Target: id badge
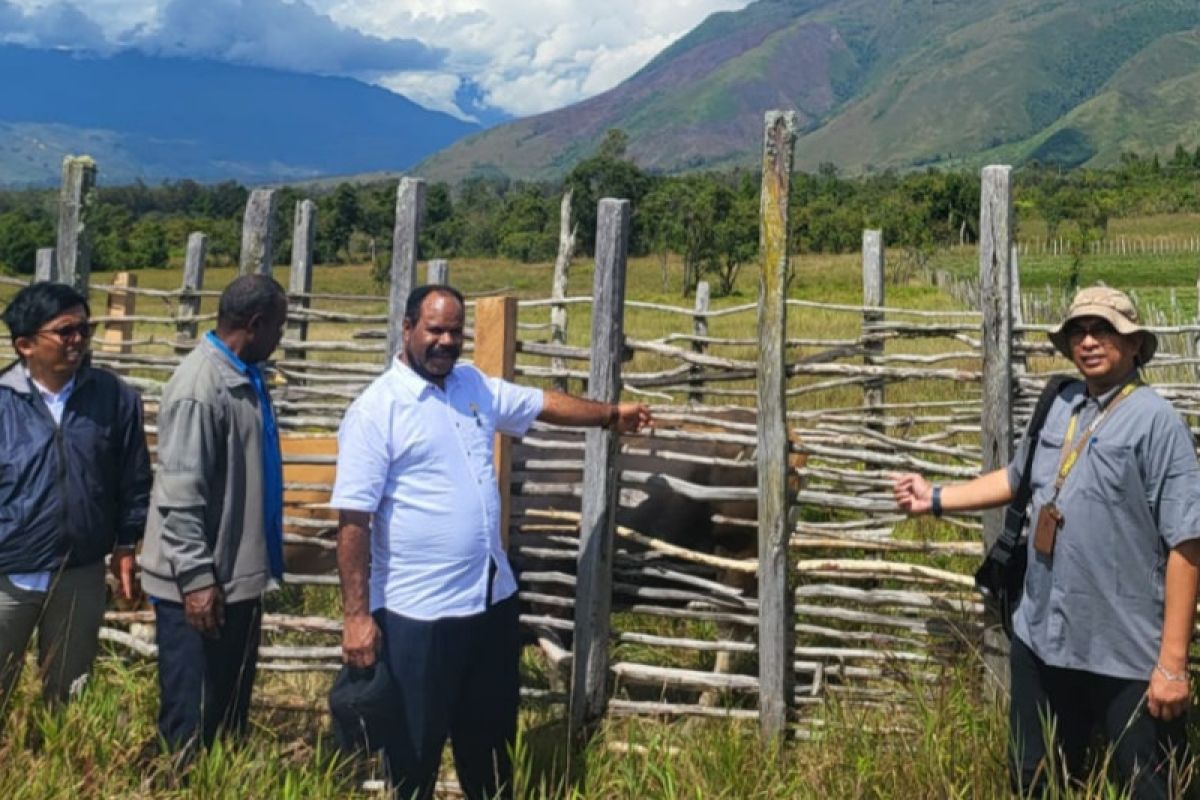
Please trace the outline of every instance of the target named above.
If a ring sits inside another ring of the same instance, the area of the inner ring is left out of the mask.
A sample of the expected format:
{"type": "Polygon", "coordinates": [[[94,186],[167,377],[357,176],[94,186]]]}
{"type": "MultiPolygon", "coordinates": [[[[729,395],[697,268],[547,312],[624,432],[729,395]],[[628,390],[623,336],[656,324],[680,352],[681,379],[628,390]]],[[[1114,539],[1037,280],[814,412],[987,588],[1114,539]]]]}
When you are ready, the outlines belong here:
{"type": "Polygon", "coordinates": [[[1053,502],[1043,505],[1040,509],[1034,532],[1034,548],[1037,553],[1048,558],[1053,554],[1058,528],[1062,525],[1063,516],[1053,502]]]}

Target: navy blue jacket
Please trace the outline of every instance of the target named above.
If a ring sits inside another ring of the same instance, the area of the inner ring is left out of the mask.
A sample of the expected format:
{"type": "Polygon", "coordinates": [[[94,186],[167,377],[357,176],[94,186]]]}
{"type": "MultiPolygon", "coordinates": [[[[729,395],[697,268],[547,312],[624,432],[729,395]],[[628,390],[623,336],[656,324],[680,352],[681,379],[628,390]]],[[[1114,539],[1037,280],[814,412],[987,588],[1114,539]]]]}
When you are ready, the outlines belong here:
{"type": "Polygon", "coordinates": [[[141,398],[134,389],[106,370],[84,366],[76,373],[76,385],[65,406],[59,427],[19,361],[0,372],[0,574],[54,570],[66,559],[70,567],[98,562],[118,544],[133,545],[142,539],[152,478],[144,432],[141,398]]]}

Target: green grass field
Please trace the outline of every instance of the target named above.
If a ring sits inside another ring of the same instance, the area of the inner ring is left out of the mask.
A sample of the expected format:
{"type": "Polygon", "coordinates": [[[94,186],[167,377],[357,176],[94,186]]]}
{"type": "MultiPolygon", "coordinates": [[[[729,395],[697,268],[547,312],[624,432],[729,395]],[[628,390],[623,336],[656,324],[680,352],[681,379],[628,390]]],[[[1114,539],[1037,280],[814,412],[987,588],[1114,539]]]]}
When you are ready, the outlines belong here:
{"type": "MultiPolygon", "coordinates": [[[[908,684],[903,706],[867,708],[830,702],[814,713],[811,740],[789,742],[776,752],[760,745],[754,723],[608,719],[583,753],[570,755],[560,713],[533,704],[523,711],[518,777],[524,797],[657,798],[1004,797],[1007,785],[1004,764],[1005,719],[1002,704],[986,699],[968,659],[946,670],[935,686],[908,684]]],[[[276,708],[256,708],[249,742],[211,751],[182,784],[156,749],[154,729],[157,690],[153,665],[107,650],[83,699],[64,709],[43,709],[29,673],[8,712],[8,728],[0,747],[0,796],[13,798],[362,797],[361,781],[378,777],[377,764],[342,760],[333,753],[325,716],[315,712],[282,710],[282,705],[323,703],[330,676],[261,675],[257,696],[276,708]]],[[[1123,261],[1087,259],[1084,266],[1085,283],[1099,278],[1118,286],[1136,286],[1143,297],[1168,297],[1171,287],[1194,314],[1196,265],[1183,258],[1158,257],[1123,261]]],[[[857,256],[798,257],[792,296],[854,306],[861,301],[861,267],[857,256]]],[[[470,293],[506,288],[525,299],[549,295],[551,266],[487,261],[451,265],[451,282],[470,293]]],[[[313,291],[380,295],[379,305],[324,303],[319,307],[380,314],[386,304],[367,267],[318,268],[313,291]]],[[[672,258],[666,289],[657,259],[630,262],[627,297],[690,307],[691,300],[678,297],[678,262],[672,258]]],[[[789,313],[789,336],[853,339],[861,323],[855,314],[806,309],[789,313]]],[[[887,305],[928,309],[953,309],[954,300],[915,279],[887,286],[887,305]]],[[[291,589],[271,600],[272,608],[298,613],[337,613],[336,597],[331,591],[291,589]]],[[[889,387],[889,402],[918,402],[968,397],[971,391],[925,380],[889,387]]],[[[690,327],[689,321],[632,309],[626,317],[629,336],[650,339],[690,327]]],[[[1036,290],[1061,285],[1067,261],[1031,258],[1023,263],[1023,285],[1036,290]]],[[[845,406],[860,402],[859,389],[838,389],[802,396],[793,409],[845,406]]],[[[711,335],[756,339],[754,312],[713,320],[711,335]]],[[[757,272],[747,267],[730,297],[714,298],[714,309],[752,302],[757,293],[757,272]]],[[[920,521],[905,525],[898,534],[918,538],[963,538],[962,532],[920,521]]],[[[953,251],[935,256],[936,267],[972,275],[974,253],[953,251]]],[[[170,289],[179,286],[178,270],[141,271],[140,287],[170,289]]],[[[591,264],[582,260],[572,268],[569,295],[591,295],[591,264]]],[[[523,665],[527,685],[546,685],[545,669],[537,652],[527,651],[523,665]]],[[[569,332],[572,344],[587,343],[587,311],[573,309],[569,332]]],[[[1098,773],[1075,797],[1119,797],[1098,773]]],[[[904,347],[915,354],[947,350],[945,343],[921,341],[904,347]]],[[[313,325],[312,338],[345,336],[344,326],[313,325]]],[[[206,276],[209,287],[222,287],[234,273],[215,269],[206,276]]],[[[752,360],[756,346],[724,348],[720,354],[752,360]]],[[[138,313],[167,311],[156,299],[141,298],[138,313]]],[[[969,570],[971,559],[939,560],[938,566],[969,570]]],[[[632,368],[651,369],[662,364],[640,353],[632,368]]],[[[524,322],[544,322],[546,311],[521,315],[524,322]]],[[[624,619],[618,625],[646,625],[643,619],[624,619]]],[[[96,274],[94,283],[107,283],[112,275],[96,274]]],[[[96,295],[94,312],[101,313],[104,301],[96,295]]],[[[0,286],[0,302],[13,292],[0,286]]]]}

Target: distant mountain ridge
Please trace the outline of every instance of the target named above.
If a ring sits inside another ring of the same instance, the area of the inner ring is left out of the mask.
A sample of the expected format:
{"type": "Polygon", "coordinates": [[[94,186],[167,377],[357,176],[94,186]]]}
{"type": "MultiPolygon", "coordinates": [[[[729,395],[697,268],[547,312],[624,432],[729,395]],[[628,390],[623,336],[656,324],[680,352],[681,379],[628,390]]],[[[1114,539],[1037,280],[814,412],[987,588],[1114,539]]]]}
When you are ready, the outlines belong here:
{"type": "Polygon", "coordinates": [[[187,177],[202,180],[235,179],[252,183],[403,169],[480,127],[422,107],[394,93],[349,79],[313,76],[199,60],[157,58],[128,52],[109,58],[78,57],[67,52],[0,46],[0,184],[36,184],[57,181],[63,153],[88,153],[97,159],[104,182],[187,177]]]}
{"type": "Polygon", "coordinates": [[[528,179],[556,178],[594,149],[610,127],[629,134],[629,155],[644,168],[668,172],[757,164],[763,112],[770,108],[795,108],[803,131],[796,148],[797,166],[810,170],[827,161],[850,173],[931,165],[974,166],[989,160],[1023,161],[1035,157],[1069,166],[1113,164],[1123,150],[1169,152],[1177,144],[1200,145],[1200,3],[1191,0],[760,0],[739,11],[714,14],[615,89],[564,109],[508,123],[470,136],[421,163],[417,170],[431,179],[456,180],[472,175],[502,175],[528,179]]]}

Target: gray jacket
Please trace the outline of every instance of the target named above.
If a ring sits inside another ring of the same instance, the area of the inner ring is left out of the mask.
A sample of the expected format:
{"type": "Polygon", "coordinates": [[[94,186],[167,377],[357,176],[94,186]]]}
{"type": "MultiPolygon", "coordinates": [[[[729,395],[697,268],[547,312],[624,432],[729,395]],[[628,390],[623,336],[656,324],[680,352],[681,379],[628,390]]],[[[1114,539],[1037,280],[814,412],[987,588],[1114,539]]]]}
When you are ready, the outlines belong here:
{"type": "Polygon", "coordinates": [[[259,598],[271,579],[264,530],[262,440],[262,419],[257,396],[251,382],[205,337],[180,365],[165,387],[158,415],[158,461],[141,558],[144,588],[150,596],[179,603],[181,595],[219,583],[228,603],[259,598]]]}

